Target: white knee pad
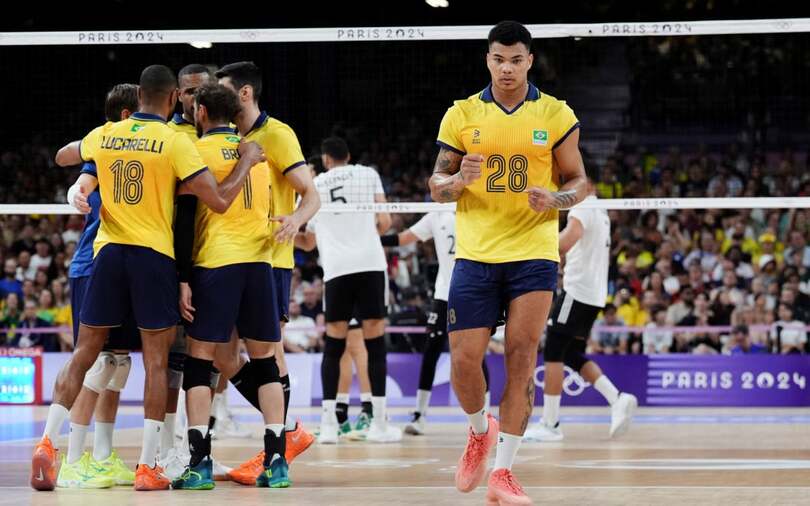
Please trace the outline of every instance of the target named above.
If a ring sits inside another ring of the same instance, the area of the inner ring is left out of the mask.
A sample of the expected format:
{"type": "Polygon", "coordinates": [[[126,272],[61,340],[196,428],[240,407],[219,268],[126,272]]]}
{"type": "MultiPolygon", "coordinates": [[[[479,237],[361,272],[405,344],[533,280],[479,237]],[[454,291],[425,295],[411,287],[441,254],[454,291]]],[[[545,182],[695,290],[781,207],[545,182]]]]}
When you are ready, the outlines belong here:
{"type": "Polygon", "coordinates": [[[116,369],[116,362],[114,354],[106,351],[102,351],[93,365],[87,372],[83,382],[83,386],[98,394],[100,394],[107,386],[116,369]]]}
{"type": "Polygon", "coordinates": [[[178,390],[182,388],[183,378],[183,373],[184,372],[169,368],[167,371],[168,379],[168,389],[176,389],[178,390]]]}
{"type": "Polygon", "coordinates": [[[118,392],[125,388],[131,367],[131,357],[127,354],[115,354],[116,365],[116,369],[107,386],[107,389],[111,391],[118,392]]]}

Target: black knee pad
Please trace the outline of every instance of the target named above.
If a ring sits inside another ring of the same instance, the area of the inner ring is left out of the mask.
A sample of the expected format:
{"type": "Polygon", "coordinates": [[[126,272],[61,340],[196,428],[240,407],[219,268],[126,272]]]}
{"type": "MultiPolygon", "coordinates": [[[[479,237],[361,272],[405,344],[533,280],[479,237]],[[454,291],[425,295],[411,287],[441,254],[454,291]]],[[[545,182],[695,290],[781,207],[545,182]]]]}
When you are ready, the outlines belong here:
{"type": "Polygon", "coordinates": [[[187,392],[192,388],[200,386],[210,387],[210,382],[211,372],[213,368],[213,361],[201,359],[190,356],[185,358],[185,364],[183,374],[183,387],[187,392]]]}
{"type": "Polygon", "coordinates": [[[385,360],[386,356],[386,345],[384,337],[380,335],[380,337],[368,339],[364,340],[365,346],[367,350],[369,362],[373,360],[385,360]]]}
{"type": "Polygon", "coordinates": [[[550,330],[549,330],[547,334],[543,355],[544,355],[544,362],[563,362],[564,360],[566,350],[573,339],[572,337],[550,330]]]}
{"type": "Polygon", "coordinates": [[[254,378],[258,387],[272,383],[280,383],[280,375],[278,365],[275,356],[258,359],[251,359],[251,362],[254,373],[254,378]]]}
{"type": "Polygon", "coordinates": [[[168,368],[175,371],[182,372],[184,371],[184,366],[187,356],[185,353],[173,352],[169,352],[168,361],[168,368]]]}
{"type": "Polygon", "coordinates": [[[341,358],[346,348],[346,339],[339,339],[328,336],[324,336],[324,349],[323,351],[324,357],[336,358],[338,361],[341,358]]]}
{"type": "Polygon", "coordinates": [[[588,361],[588,360],[584,355],[586,344],[585,340],[581,339],[573,339],[565,352],[564,363],[574,371],[579,372],[588,361]]]}

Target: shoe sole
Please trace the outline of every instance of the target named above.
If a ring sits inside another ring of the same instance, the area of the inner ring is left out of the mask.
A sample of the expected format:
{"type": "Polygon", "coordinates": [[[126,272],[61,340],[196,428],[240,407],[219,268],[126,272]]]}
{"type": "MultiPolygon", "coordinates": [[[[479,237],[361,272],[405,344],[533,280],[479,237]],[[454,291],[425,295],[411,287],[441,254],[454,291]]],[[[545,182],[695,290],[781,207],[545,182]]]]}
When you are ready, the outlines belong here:
{"type": "Polygon", "coordinates": [[[69,480],[61,481],[57,480],[57,488],[76,489],[104,489],[113,487],[115,483],[105,484],[100,484],[96,485],[74,480],[69,480]]]}
{"type": "Polygon", "coordinates": [[[629,429],[632,422],[632,418],[637,407],[637,399],[629,403],[629,408],[627,411],[627,415],[623,422],[610,434],[610,438],[615,438],[620,436],[626,433],[629,429]]]}
{"type": "Polygon", "coordinates": [[[30,477],[30,484],[33,489],[40,491],[50,491],[55,489],[56,485],[56,481],[49,478],[47,470],[53,467],[53,463],[47,455],[35,454],[32,459],[32,469],[30,477]],[[36,476],[43,476],[43,480],[35,479],[36,476]]]}
{"type": "Polygon", "coordinates": [[[176,487],[172,486],[172,489],[177,490],[211,490],[215,488],[215,484],[213,482],[209,483],[205,483],[200,485],[194,486],[186,486],[176,487]]]}
{"type": "Polygon", "coordinates": [[[172,486],[168,485],[167,486],[158,488],[146,487],[134,487],[135,492],[136,491],[153,491],[170,490],[172,486]]]}

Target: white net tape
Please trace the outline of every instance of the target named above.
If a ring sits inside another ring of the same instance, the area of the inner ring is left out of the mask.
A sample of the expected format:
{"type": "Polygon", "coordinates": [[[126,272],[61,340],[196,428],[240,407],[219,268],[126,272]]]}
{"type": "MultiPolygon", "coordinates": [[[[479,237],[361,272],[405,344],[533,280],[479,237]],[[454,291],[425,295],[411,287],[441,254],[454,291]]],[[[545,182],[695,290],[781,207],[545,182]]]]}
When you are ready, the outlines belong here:
{"type": "MultiPolygon", "coordinates": [[[[583,202],[578,207],[625,210],[666,209],[801,209],[810,208],[810,197],[752,197],[750,198],[648,198],[626,199],[600,199],[583,202]]],[[[430,202],[390,202],[386,203],[366,203],[346,204],[324,203],[319,212],[326,213],[357,213],[380,212],[412,214],[436,211],[455,212],[455,204],[445,204],[430,202]]],[[[77,210],[66,204],[1,204],[0,214],[41,215],[53,215],[78,214],[77,210]]]]}
{"type": "MultiPolygon", "coordinates": [[[[485,39],[492,26],[488,25],[470,26],[414,26],[275,29],[181,30],[123,30],[44,32],[0,32],[0,46],[25,45],[94,45],[117,44],[181,44],[297,42],[403,41],[426,40],[462,40],[485,39]]],[[[526,25],[535,38],[657,36],[679,36],[769,33],[793,33],[810,31],[810,18],[787,18],[779,19],[693,21],[632,22],[573,24],[540,24],[526,25]]]]}

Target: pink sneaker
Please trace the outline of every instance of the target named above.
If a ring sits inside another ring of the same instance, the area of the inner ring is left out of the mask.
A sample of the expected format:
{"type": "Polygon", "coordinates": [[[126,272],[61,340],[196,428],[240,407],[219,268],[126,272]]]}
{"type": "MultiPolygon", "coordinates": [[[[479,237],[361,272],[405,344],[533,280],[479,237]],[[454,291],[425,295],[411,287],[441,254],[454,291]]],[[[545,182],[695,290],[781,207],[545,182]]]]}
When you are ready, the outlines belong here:
{"type": "Polygon", "coordinates": [[[471,427],[469,431],[468,440],[464,453],[458,463],[458,467],[455,476],[455,483],[458,490],[462,492],[469,492],[475,489],[483,479],[486,473],[488,456],[492,447],[496,445],[499,428],[498,422],[493,416],[488,414],[488,432],[483,434],[474,434],[471,427]]]}
{"type": "Polygon", "coordinates": [[[534,504],[532,500],[526,495],[521,486],[510,470],[504,469],[498,469],[493,471],[490,475],[488,483],[488,490],[486,496],[487,506],[530,506],[534,504]]]}

